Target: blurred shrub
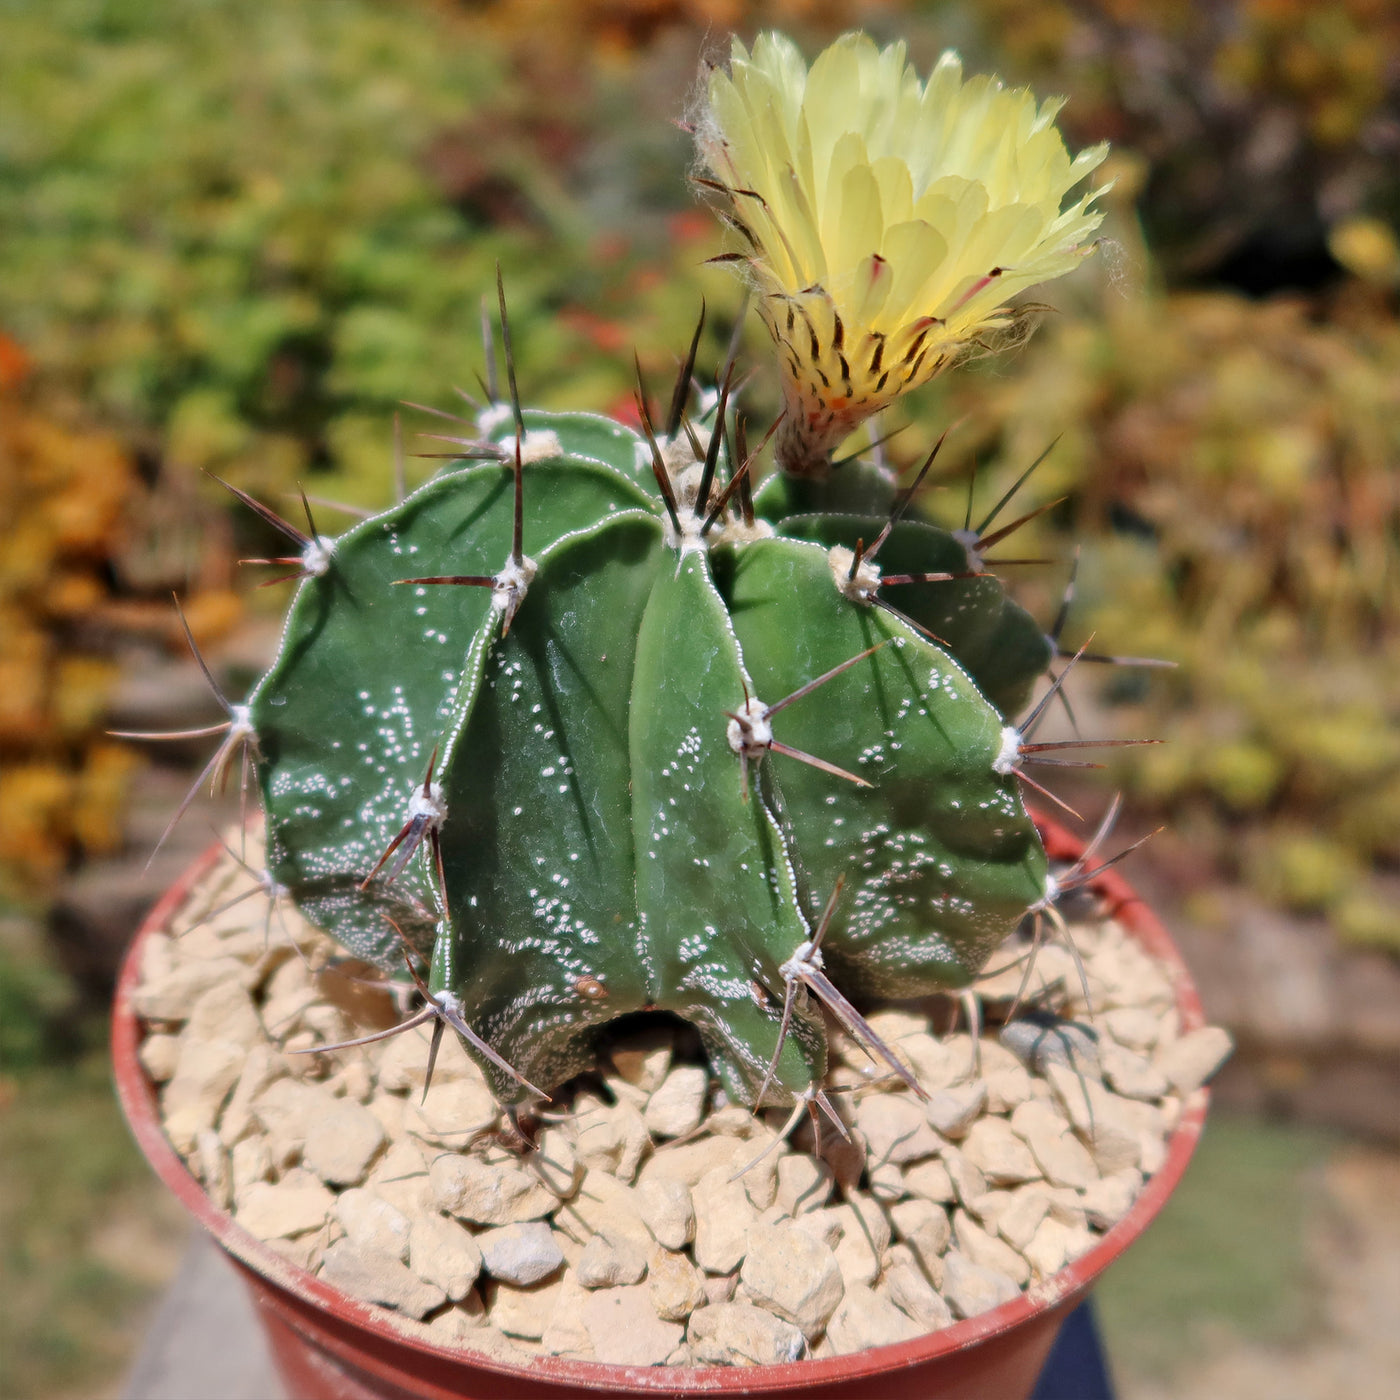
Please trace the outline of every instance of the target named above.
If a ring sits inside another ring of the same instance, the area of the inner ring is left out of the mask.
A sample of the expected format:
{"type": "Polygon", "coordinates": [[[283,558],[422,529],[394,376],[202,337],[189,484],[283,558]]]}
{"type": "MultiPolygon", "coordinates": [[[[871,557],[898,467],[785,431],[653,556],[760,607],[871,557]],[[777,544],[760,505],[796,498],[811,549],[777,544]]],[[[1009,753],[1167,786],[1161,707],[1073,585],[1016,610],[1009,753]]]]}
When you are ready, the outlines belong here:
{"type": "Polygon", "coordinates": [[[1052,321],[1007,379],[975,376],[949,394],[989,426],[982,439],[1006,480],[1063,428],[1064,436],[1036,478],[1037,499],[1069,495],[1055,523],[1065,530],[1059,553],[1082,543],[1074,641],[1094,632],[1094,649],[1160,656],[1180,663],[1175,672],[1114,672],[1103,685],[1105,700],[1135,706],[1127,730],[1169,736],[1164,746],[1132,751],[1120,771],[1141,805],[1158,807],[1181,829],[1207,833],[1225,866],[1274,902],[1329,913],[1343,933],[1400,947],[1400,921],[1381,884],[1400,873],[1400,326],[1385,303],[1362,296],[1342,299],[1330,324],[1301,302],[1198,293],[1113,299],[1105,319],[1052,321]]]}
{"type": "Polygon", "coordinates": [[[40,878],[56,873],[76,846],[99,853],[120,844],[119,815],[126,780],[136,761],[124,748],[100,736],[100,721],[114,672],[110,661],[90,635],[91,618],[110,590],[105,572],[136,479],[128,456],[109,435],[71,431],[30,403],[24,392],[25,360],[13,342],[0,341],[0,888],[20,874],[40,878]]]}
{"type": "Polygon", "coordinates": [[[1150,242],[1172,281],[1221,280],[1252,293],[1318,285],[1338,272],[1327,234],[1346,220],[1365,214],[1400,224],[1400,13],[1391,0],[981,0],[976,4],[928,4],[924,8],[953,28],[967,30],[966,47],[999,71],[1070,97],[1063,122],[1080,141],[1107,138],[1139,155],[1146,167],[1141,208],[1150,242]]]}

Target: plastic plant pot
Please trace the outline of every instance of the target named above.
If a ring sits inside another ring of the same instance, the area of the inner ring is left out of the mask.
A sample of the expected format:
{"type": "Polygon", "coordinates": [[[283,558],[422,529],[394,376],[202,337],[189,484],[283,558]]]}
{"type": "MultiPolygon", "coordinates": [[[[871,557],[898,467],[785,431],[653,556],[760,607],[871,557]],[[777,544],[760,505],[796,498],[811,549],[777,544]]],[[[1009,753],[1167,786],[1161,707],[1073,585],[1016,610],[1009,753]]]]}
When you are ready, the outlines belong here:
{"type": "MultiPolygon", "coordinates": [[[[1092,1249],[1043,1282],[991,1311],[913,1340],[838,1357],[754,1367],[637,1367],[538,1356],[521,1365],[427,1339],[388,1310],[360,1301],[289,1263],[213,1205],[163,1134],[155,1089],[137,1059],[144,1031],[132,1007],[145,938],[165,928],[195,883],[213,866],[222,851],[216,844],[187,870],[150,912],[126,956],[116,993],[112,1044],[117,1091],[134,1135],[155,1171],[228,1254],[248,1287],[289,1394],[301,1400],[514,1400],[617,1395],[690,1396],[702,1393],[936,1400],[1023,1400],[1031,1394],[1063,1321],[1102,1274],[1146,1229],[1180,1181],[1202,1131],[1210,1093],[1199,1088],[1186,1099],[1161,1169],[1149,1179],[1128,1214],[1092,1249]]],[[[1183,1033],[1206,1024],[1198,994],[1168,932],[1122,877],[1110,869],[1095,882],[1094,891],[1140,945],[1169,969],[1183,1033]]],[[[1082,844],[1052,822],[1037,818],[1049,855],[1056,860],[1074,860],[1082,844]]]]}

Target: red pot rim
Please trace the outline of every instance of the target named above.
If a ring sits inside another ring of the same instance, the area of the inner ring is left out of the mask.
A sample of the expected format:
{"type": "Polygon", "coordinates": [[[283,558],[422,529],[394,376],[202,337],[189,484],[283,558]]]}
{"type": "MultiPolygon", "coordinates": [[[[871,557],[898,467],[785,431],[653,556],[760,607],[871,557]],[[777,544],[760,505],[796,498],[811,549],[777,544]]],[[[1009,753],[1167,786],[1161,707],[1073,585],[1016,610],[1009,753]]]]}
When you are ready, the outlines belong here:
{"type": "MultiPolygon", "coordinates": [[[[216,863],[224,848],[216,843],[193,862],[153,907],[128,948],[116,988],[112,1029],[112,1049],[117,1093],[134,1136],[158,1176],[229,1253],[276,1288],[398,1347],[459,1359],[477,1369],[602,1392],[682,1394],[715,1391],[744,1394],[803,1389],[859,1380],[929,1361],[1002,1335],[1048,1310],[1065,1308],[1088,1290],[1100,1274],[1145,1231],[1183,1176],[1204,1126],[1210,1091],[1200,1087],[1185,1099],[1179,1122],[1169,1138],[1165,1164],[1146,1183],[1131,1209],[1094,1248],[1019,1297],[978,1316],[915,1339],[844,1356],[752,1367],[642,1367],[541,1356],[518,1366],[464,1346],[449,1346],[406,1329],[398,1315],[350,1296],[289,1262],[213,1205],[162,1132],[155,1089],[137,1058],[144,1031],[132,1006],[145,937],[165,929],[196,882],[216,863]]],[[[1171,977],[1183,1032],[1206,1025],[1199,994],[1167,930],[1117,870],[1106,870],[1092,884],[1135,940],[1164,965],[1171,977]]],[[[1073,860],[1084,844],[1054,822],[1037,813],[1036,820],[1051,859],[1073,860]]]]}

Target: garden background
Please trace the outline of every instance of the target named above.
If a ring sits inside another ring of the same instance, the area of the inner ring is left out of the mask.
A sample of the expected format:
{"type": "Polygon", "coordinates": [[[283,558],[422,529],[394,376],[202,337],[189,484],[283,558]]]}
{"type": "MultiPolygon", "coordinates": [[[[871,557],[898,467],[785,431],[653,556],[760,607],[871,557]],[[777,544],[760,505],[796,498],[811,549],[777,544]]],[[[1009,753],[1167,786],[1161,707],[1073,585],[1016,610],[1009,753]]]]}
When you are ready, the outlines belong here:
{"type": "MultiPolygon", "coordinates": [[[[688,186],[685,118],[700,56],[773,23],[814,49],[850,26],[907,39],[922,68],[952,45],[968,64],[1070,99],[1061,120],[1073,146],[1112,141],[1102,254],[1061,285],[1029,344],[940,381],[897,409],[891,459],[906,466],[955,420],[931,507],[961,521],[968,479],[987,504],[1053,442],[1024,499],[1057,503],[1020,537],[1054,565],[1018,571],[1018,594],[1049,624],[1080,554],[1062,645],[1175,661],[1174,670],[1081,666],[1070,685],[1081,730],[1099,736],[1165,736],[1060,789],[1091,821],[1118,788],[1128,794],[1124,841],[1162,825],[1126,873],[1163,904],[1239,1053],[1220,1084],[1223,1107],[1178,1205],[1100,1291],[1111,1351],[1126,1396],[1271,1393],[1272,1364],[1299,1395],[1359,1394],[1399,1358],[1374,1352],[1400,1297],[1400,185],[1400,7],[1390,0],[600,0],[0,0],[0,1277],[0,1397],[117,1396],[152,1302],[178,1262],[184,1231],[127,1141],[106,1084],[105,1005],[120,950],[153,896],[237,807],[200,802],[149,864],[146,859],[207,753],[196,743],[133,747],[107,731],[196,727],[221,717],[187,651],[172,592],[216,675],[236,695],[270,657],[286,589],[238,559],[280,552],[206,471],[277,504],[307,495],[369,508],[388,501],[396,412],[409,453],[435,450],[411,401],[451,408],[481,370],[480,306],[502,264],[526,397],[549,406],[629,406],[633,351],[656,384],[669,380],[703,294],[711,310],[700,366],[719,363],[741,304],[737,282],[704,264],[721,235],[688,186]]],[[[761,373],[747,392],[757,417],[777,392],[761,373]]]]}

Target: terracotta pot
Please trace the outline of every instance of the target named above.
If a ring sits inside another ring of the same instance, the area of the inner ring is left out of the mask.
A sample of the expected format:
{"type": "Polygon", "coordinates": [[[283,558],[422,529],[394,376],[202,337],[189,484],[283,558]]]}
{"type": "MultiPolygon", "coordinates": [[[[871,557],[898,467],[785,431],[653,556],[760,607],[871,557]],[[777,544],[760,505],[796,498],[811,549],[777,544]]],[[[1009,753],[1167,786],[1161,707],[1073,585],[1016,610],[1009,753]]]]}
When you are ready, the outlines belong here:
{"type": "MultiPolygon", "coordinates": [[[[1200,1089],[1187,1100],[1161,1170],[1150,1178],[1131,1210],[1092,1250],[1014,1301],[925,1337],[848,1356],[753,1368],[643,1368],[544,1357],[516,1367],[464,1348],[433,1344],[399,1326],[393,1313],[357,1300],[287,1262],[213,1205],[163,1135],[154,1088],[136,1056],[144,1032],[132,1009],[143,941],[168,923],[192,886],[221,855],[217,845],[190,867],[154,908],[128,950],[118,986],[113,1020],[113,1053],[118,1094],[136,1138],[157,1173],[229,1254],[247,1284],[288,1391],[297,1400],[506,1400],[623,1394],[689,1396],[702,1392],[830,1397],[918,1397],[922,1400],[1024,1400],[1033,1389],[1062,1323],[1102,1272],[1144,1231],[1178,1183],[1197,1143],[1206,1115],[1208,1092],[1200,1089]]],[[[1205,1025],[1198,994],[1166,930],[1120,876],[1109,870],[1094,886],[1134,938],[1172,971],[1183,1031],[1205,1025]]],[[[1081,844],[1053,822],[1039,821],[1051,858],[1073,860],[1081,844]]]]}

